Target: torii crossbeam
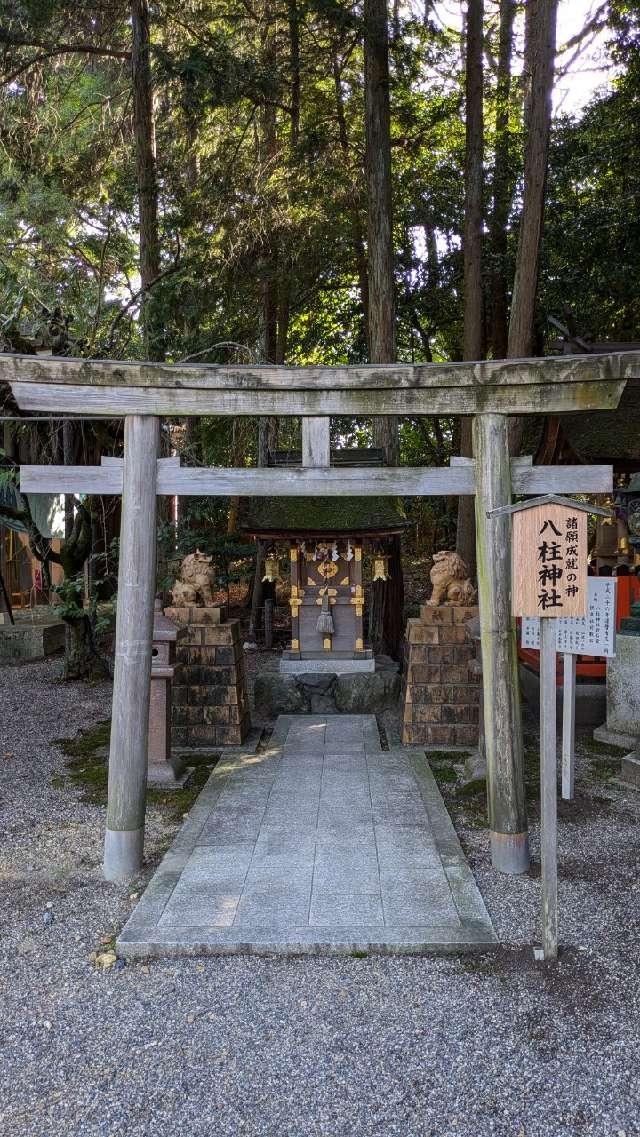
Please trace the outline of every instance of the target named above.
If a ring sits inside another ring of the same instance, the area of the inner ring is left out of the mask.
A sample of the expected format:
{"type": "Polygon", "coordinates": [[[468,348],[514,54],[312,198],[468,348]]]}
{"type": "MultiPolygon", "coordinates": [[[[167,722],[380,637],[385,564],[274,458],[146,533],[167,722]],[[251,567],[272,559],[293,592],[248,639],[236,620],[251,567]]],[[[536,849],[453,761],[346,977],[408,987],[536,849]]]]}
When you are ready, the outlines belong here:
{"type": "Polygon", "coordinates": [[[174,365],[7,355],[0,355],[0,379],[9,383],[20,409],[59,416],[125,417],[124,459],[105,459],[101,467],[22,467],[21,488],[26,492],[122,493],[122,510],[113,705],[104,868],[109,879],[121,879],[135,872],[142,864],[147,760],[147,730],[155,576],[156,494],[385,495],[476,494],[476,537],[482,650],[489,812],[493,865],[505,872],[525,872],[529,863],[516,647],[510,608],[510,541],[508,517],[487,514],[510,502],[512,493],[611,492],[612,467],[535,467],[522,460],[508,460],[507,416],[616,409],[628,378],[640,375],[640,351],[614,354],[470,363],[310,368],[174,365]],[[328,464],[328,418],[332,415],[473,415],[474,460],[454,460],[448,469],[393,468],[333,471],[328,464]],[[303,469],[186,470],[174,459],[158,459],[160,417],[184,415],[303,415],[303,469]]]}

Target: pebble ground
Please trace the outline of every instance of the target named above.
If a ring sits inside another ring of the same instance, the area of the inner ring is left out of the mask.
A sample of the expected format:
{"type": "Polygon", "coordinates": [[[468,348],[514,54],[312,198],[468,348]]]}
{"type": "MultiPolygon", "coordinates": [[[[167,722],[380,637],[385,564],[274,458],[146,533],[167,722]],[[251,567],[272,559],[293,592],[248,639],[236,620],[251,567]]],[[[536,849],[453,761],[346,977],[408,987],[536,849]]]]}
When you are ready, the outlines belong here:
{"type": "MultiPolygon", "coordinates": [[[[103,972],[89,962],[102,939],[122,927],[142,881],[121,889],[100,878],[103,807],[83,803],[81,791],[60,780],[66,764],[51,740],[72,735],[109,714],[109,686],[60,685],[55,661],[0,670],[0,929],[0,1131],[4,1137],[239,1137],[485,1137],[640,1136],[638,921],[637,833],[640,796],[598,776],[598,762],[587,748],[581,756],[577,805],[564,808],[560,824],[562,957],[556,967],[534,964],[530,945],[536,934],[539,883],[535,869],[523,878],[496,877],[489,869],[486,829],[459,821],[461,838],[504,946],[489,955],[448,958],[263,959],[239,957],[129,965],[103,972]]],[[[176,828],[155,805],[148,815],[148,877],[176,828]]]]}

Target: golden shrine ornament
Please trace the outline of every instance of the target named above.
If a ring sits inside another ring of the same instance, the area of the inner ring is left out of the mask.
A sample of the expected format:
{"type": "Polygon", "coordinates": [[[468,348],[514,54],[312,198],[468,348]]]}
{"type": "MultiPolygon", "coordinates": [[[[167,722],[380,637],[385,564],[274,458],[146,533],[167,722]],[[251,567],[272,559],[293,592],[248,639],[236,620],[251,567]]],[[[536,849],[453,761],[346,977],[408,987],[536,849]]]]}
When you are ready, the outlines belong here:
{"type": "Polygon", "coordinates": [[[388,566],[390,555],[376,554],[374,556],[373,574],[372,581],[381,581],[385,582],[389,579],[388,566]]]}
{"type": "Polygon", "coordinates": [[[268,554],[265,559],[265,574],[262,579],[262,582],[268,582],[273,583],[280,580],[278,565],[278,557],[274,554],[268,554]]]}
{"type": "Polygon", "coordinates": [[[323,561],[317,565],[317,571],[319,575],[323,577],[323,579],[332,579],[338,572],[338,565],[332,561],[323,561]]]}

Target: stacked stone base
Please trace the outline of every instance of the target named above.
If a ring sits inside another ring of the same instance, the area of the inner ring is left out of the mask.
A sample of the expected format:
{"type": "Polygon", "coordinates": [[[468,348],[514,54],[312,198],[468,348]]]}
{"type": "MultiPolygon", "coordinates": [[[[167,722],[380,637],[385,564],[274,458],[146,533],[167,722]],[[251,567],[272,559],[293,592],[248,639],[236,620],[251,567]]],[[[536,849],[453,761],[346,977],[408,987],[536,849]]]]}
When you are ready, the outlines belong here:
{"type": "Polygon", "coordinates": [[[478,615],[478,608],[448,605],[436,606],[422,605],[420,618],[408,619],[405,643],[405,673],[403,697],[403,744],[477,747],[479,735],[480,680],[472,665],[475,655],[475,645],[467,639],[465,623],[478,615]]]}
{"type": "Polygon", "coordinates": [[[245,663],[238,619],[220,623],[219,609],[195,607],[165,609],[165,615],[187,631],[178,645],[176,674],[172,687],[172,747],[197,750],[217,746],[242,745],[251,726],[246,682],[245,663]]]}

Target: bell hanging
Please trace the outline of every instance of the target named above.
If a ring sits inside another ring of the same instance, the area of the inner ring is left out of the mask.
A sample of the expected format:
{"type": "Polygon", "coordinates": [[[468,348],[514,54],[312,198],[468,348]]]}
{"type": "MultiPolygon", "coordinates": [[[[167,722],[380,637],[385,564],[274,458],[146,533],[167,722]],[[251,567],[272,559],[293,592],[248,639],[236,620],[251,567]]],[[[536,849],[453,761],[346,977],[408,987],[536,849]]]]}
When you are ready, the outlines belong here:
{"type": "Polygon", "coordinates": [[[389,555],[379,554],[374,554],[373,577],[373,581],[381,581],[385,582],[389,579],[388,564],[390,557],[389,555]]]}
{"type": "Polygon", "coordinates": [[[262,579],[262,582],[268,582],[273,583],[280,580],[278,569],[278,560],[275,554],[271,553],[266,556],[265,561],[265,574],[262,579]]]}

